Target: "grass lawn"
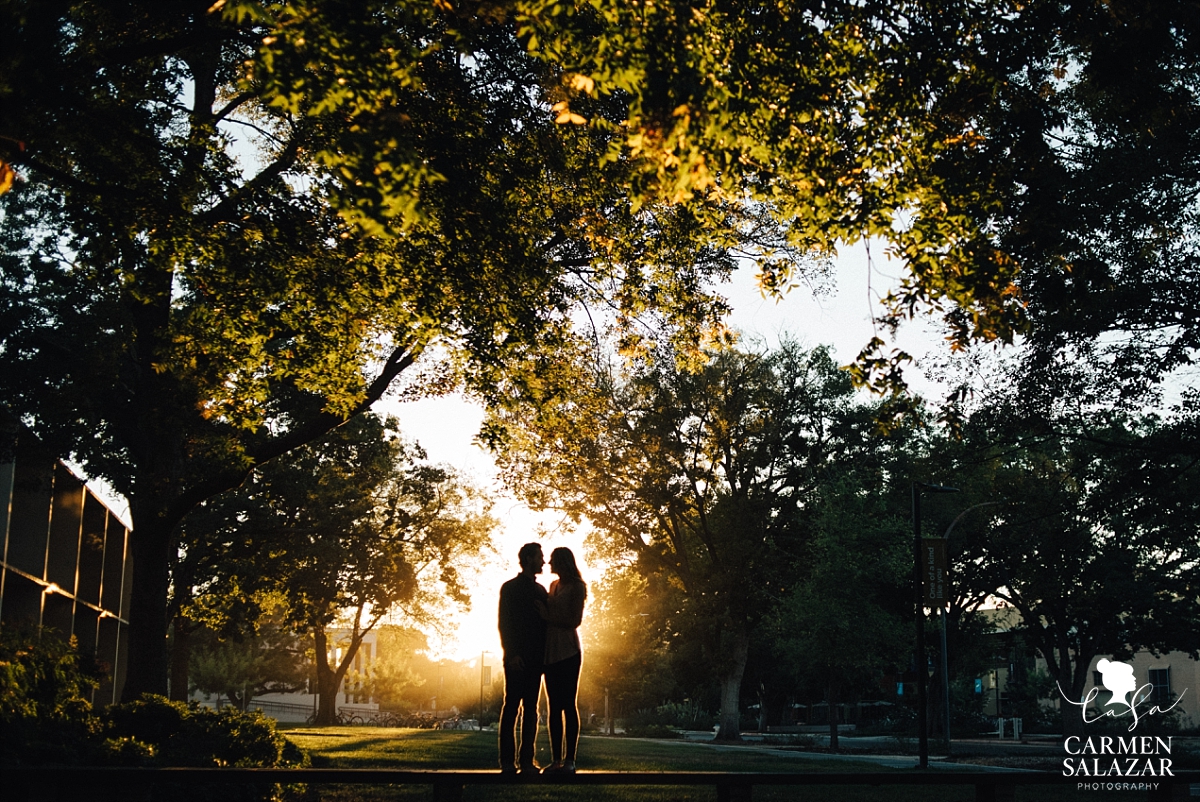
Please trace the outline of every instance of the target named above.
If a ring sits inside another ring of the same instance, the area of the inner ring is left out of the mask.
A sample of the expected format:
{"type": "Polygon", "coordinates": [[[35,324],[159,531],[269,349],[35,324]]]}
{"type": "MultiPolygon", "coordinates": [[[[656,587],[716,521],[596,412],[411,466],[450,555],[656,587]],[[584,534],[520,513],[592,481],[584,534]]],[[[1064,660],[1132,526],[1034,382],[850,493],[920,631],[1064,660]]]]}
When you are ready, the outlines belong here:
{"type": "MultiPolygon", "coordinates": [[[[334,728],[303,728],[283,733],[311,754],[314,767],[428,769],[490,769],[496,767],[496,733],[454,731],[340,727],[334,728]]],[[[596,737],[583,737],[579,748],[581,770],[634,771],[781,771],[881,773],[905,770],[883,768],[873,763],[821,758],[798,758],[789,754],[713,747],[685,742],[596,737]]],[[[670,800],[716,801],[716,789],[701,787],[532,785],[507,787],[466,786],[463,798],[469,802],[575,801],[584,802],[666,802],[670,800]]],[[[755,802],[796,799],[837,802],[884,800],[888,802],[973,802],[974,786],[858,786],[756,787],[753,792],[755,802]]],[[[325,802],[342,802],[431,799],[431,787],[321,786],[318,797],[325,802]]],[[[1076,793],[1074,785],[1043,787],[1031,786],[1018,789],[1019,799],[1034,802],[1075,798],[1108,798],[1108,794],[1076,793]]],[[[549,764],[549,752],[544,733],[539,733],[538,761],[549,764]]],[[[1123,799],[1137,799],[1139,795],[1125,793],[1123,799]]]]}

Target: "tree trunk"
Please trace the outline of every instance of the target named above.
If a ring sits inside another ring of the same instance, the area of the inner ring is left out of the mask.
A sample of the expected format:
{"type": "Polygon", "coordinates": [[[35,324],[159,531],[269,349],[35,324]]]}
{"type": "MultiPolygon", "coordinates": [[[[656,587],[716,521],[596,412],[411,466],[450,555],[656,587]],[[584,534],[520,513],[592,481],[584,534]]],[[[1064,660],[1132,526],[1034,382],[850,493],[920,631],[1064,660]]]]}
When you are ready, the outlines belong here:
{"type": "Polygon", "coordinates": [[[838,715],[839,711],[838,706],[840,698],[840,687],[836,675],[831,675],[827,685],[827,694],[829,725],[829,750],[836,753],[839,748],[838,715]]]}
{"type": "Polygon", "coordinates": [[[330,667],[328,659],[328,637],[323,628],[317,628],[314,633],[314,658],[317,680],[318,706],[316,724],[324,726],[334,725],[337,713],[337,693],[362,641],[362,634],[355,634],[348,645],[346,651],[336,669],[330,667]]]}
{"type": "Polygon", "coordinates": [[[1061,658],[1059,674],[1056,678],[1058,687],[1067,698],[1060,700],[1064,737],[1077,736],[1081,738],[1085,736],[1084,715],[1086,710],[1082,705],[1084,689],[1087,683],[1087,670],[1090,666],[1092,656],[1075,655],[1075,667],[1071,669],[1069,657],[1061,658]]]}
{"type": "Polygon", "coordinates": [[[324,629],[317,629],[314,633],[314,660],[317,680],[316,691],[318,698],[316,719],[315,724],[322,726],[329,726],[333,724],[336,716],[336,695],[338,687],[335,677],[335,673],[330,669],[327,658],[328,648],[328,641],[324,629]]]}
{"type": "Polygon", "coordinates": [[[721,695],[720,726],[715,740],[722,741],[740,741],[740,689],[748,657],[748,636],[743,630],[731,636],[733,641],[731,651],[728,656],[728,670],[720,679],[721,695]]]}
{"type": "Polygon", "coordinates": [[[133,582],[129,619],[129,639],[126,675],[121,695],[122,701],[132,701],[147,693],[166,696],[168,692],[167,628],[168,624],[167,612],[171,539],[171,527],[156,521],[154,515],[143,515],[131,498],[131,504],[135,528],[130,534],[133,582]]]}
{"type": "Polygon", "coordinates": [[[173,636],[170,657],[170,700],[175,701],[187,701],[189,697],[189,678],[190,644],[193,627],[189,619],[182,613],[177,613],[174,619],[173,628],[173,636]]]}

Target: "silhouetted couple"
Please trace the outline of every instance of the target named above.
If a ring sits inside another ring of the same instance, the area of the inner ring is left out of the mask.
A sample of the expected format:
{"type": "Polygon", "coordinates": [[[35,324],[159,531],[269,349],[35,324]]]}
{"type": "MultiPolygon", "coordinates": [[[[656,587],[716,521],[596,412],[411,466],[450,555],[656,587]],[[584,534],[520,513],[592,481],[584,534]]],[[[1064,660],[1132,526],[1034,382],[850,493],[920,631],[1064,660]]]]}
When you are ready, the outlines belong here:
{"type": "Polygon", "coordinates": [[[550,571],[558,576],[547,591],[535,580],[545,567],[541,545],[529,542],[519,550],[520,575],[502,585],[499,606],[499,629],[504,656],[504,700],[499,725],[500,770],[506,773],[536,774],[541,771],[534,761],[540,687],[544,675],[550,713],[549,728],[553,763],[544,773],[574,773],[580,723],[576,700],[582,655],[578,632],[587,592],[571,550],[557,547],[550,555],[550,571]],[[519,757],[516,749],[515,727],[519,709],[523,711],[519,757]]]}

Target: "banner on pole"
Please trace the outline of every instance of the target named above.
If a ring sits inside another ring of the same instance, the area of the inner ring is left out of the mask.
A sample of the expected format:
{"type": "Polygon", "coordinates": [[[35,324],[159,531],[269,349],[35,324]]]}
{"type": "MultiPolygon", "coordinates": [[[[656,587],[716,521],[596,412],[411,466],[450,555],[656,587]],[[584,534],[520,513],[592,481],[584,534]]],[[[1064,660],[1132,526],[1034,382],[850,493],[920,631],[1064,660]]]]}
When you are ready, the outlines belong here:
{"type": "Polygon", "coordinates": [[[922,538],[922,556],[923,598],[926,605],[936,607],[944,606],[948,600],[948,581],[947,562],[945,545],[946,541],[942,538],[922,538]]]}

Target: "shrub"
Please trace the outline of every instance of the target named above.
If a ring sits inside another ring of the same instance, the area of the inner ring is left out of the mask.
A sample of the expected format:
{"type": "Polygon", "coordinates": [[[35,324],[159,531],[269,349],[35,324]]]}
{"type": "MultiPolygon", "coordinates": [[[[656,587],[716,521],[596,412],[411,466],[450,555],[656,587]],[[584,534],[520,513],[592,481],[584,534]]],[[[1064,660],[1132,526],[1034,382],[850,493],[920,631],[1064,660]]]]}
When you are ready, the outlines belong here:
{"type": "MultiPolygon", "coordinates": [[[[136,701],[109,707],[97,716],[86,697],[103,676],[101,667],[78,652],[73,642],[66,642],[52,633],[0,628],[0,763],[7,765],[73,765],[274,767],[306,765],[308,756],[277,733],[273,722],[258,712],[242,713],[228,707],[219,711],[148,695],[136,701]]],[[[197,796],[198,789],[181,789],[170,797],[181,799],[197,796]]]]}
{"type": "Polygon", "coordinates": [[[712,730],[717,718],[690,701],[682,703],[666,703],[655,708],[638,710],[626,719],[625,729],[655,726],[687,730],[712,730]]]}
{"type": "Polygon", "coordinates": [[[274,723],[257,711],[245,713],[229,708],[214,710],[191,703],[173,702],[161,696],[144,695],[140,700],[107,708],[104,714],[105,733],[112,739],[128,739],[150,747],[150,764],[181,766],[225,766],[274,767],[301,764],[304,760],[303,754],[276,732],[274,723]]]}
{"type": "Polygon", "coordinates": [[[100,725],[86,697],[98,685],[104,670],[95,660],[79,655],[73,639],[66,642],[50,630],[34,630],[0,627],[0,763],[7,765],[37,763],[69,764],[82,762],[99,732],[100,725]]]}
{"type": "Polygon", "coordinates": [[[649,725],[642,725],[626,726],[624,730],[624,736],[630,737],[668,739],[677,739],[683,737],[680,731],[665,725],[653,724],[649,725]]]}

